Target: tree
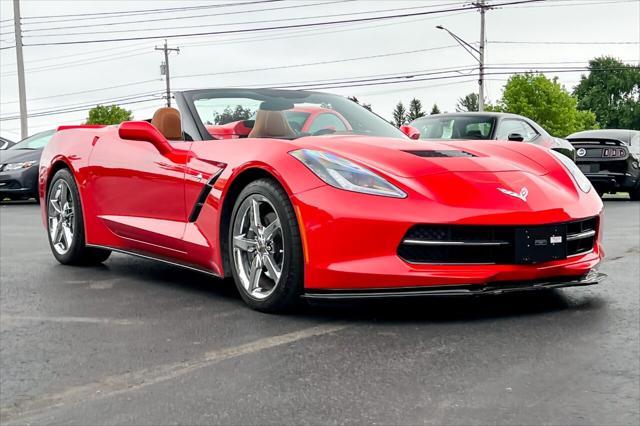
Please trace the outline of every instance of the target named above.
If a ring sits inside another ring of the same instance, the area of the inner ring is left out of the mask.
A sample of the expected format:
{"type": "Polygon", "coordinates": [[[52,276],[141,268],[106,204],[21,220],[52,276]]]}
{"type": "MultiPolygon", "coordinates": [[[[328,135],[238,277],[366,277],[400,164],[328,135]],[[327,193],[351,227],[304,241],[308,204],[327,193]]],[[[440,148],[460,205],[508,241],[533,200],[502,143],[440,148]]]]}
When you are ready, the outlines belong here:
{"type": "Polygon", "coordinates": [[[474,112],[479,111],[479,101],[478,94],[474,93],[470,93],[464,97],[459,99],[456,108],[456,112],[474,112]]]}
{"type": "Polygon", "coordinates": [[[396,127],[400,127],[406,123],[407,116],[407,112],[402,102],[400,101],[396,106],[393,112],[393,120],[392,125],[393,123],[396,127]]]}
{"type": "Polygon", "coordinates": [[[433,115],[440,114],[441,112],[438,107],[437,104],[434,104],[433,106],[430,114],[433,115]]]}
{"type": "Polygon", "coordinates": [[[589,61],[589,76],[582,75],[580,82],[574,90],[574,94],[578,99],[578,109],[583,110],[589,110],[594,112],[598,123],[602,128],[640,129],[640,67],[628,65],[612,57],[599,57],[589,61]]]}
{"type": "Polygon", "coordinates": [[[249,108],[245,108],[241,105],[236,105],[235,110],[228,106],[224,109],[222,113],[216,112],[213,117],[214,121],[214,124],[219,125],[226,124],[231,122],[247,120],[251,118],[254,112],[249,108]]]}
{"type": "Polygon", "coordinates": [[[132,112],[116,105],[98,105],[89,111],[89,112],[86,124],[94,124],[111,125],[118,124],[124,121],[130,121],[132,118],[132,112]]]}
{"type": "Polygon", "coordinates": [[[416,98],[413,98],[410,102],[409,110],[406,119],[410,122],[426,115],[424,111],[422,111],[422,105],[420,100],[416,98]]]}
{"type": "Polygon", "coordinates": [[[570,134],[582,130],[596,128],[595,115],[589,111],[578,111],[577,106],[577,100],[562,86],[558,82],[556,77],[552,81],[542,74],[527,73],[510,77],[504,88],[502,99],[491,110],[518,114],[530,118],[538,123],[554,136],[565,137],[570,134]]]}
{"type": "Polygon", "coordinates": [[[357,97],[353,96],[349,96],[348,99],[360,105],[366,109],[370,111],[372,111],[372,109],[371,104],[365,104],[367,103],[360,104],[360,103],[357,97]]]}

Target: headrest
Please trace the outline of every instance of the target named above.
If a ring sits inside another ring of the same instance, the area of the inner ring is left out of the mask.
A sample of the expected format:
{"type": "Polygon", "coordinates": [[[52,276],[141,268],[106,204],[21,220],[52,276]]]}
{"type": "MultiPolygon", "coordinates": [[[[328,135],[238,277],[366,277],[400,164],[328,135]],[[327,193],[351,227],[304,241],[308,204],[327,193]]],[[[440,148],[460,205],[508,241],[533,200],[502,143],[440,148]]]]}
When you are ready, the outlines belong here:
{"type": "Polygon", "coordinates": [[[283,112],[281,111],[273,111],[260,109],[257,113],[254,125],[252,130],[247,137],[252,138],[294,138],[296,135],[295,131],[291,128],[283,112]]]}
{"type": "Polygon", "coordinates": [[[179,111],[176,109],[168,107],[157,109],[150,123],[163,134],[167,140],[183,140],[181,125],[181,120],[179,111]]]}

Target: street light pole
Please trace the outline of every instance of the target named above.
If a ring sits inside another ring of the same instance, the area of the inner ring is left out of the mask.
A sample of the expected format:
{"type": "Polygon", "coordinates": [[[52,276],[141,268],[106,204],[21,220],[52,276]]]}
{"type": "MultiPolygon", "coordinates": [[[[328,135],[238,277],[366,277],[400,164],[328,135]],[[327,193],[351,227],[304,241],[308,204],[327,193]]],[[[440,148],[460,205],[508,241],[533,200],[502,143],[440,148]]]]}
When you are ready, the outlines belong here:
{"type": "Polygon", "coordinates": [[[20,4],[18,0],[13,0],[14,20],[15,42],[17,66],[20,116],[21,139],[27,138],[28,134],[27,109],[26,99],[25,76],[23,54],[23,49],[21,29],[20,4]]]}
{"type": "Polygon", "coordinates": [[[484,111],[484,64],[485,42],[485,0],[479,0],[476,4],[480,10],[481,18],[480,36],[479,55],[479,92],[478,107],[480,112],[484,111]]]}
{"type": "Polygon", "coordinates": [[[477,3],[471,3],[480,10],[481,17],[480,40],[479,49],[464,40],[446,28],[440,25],[436,26],[437,29],[440,29],[445,31],[473,57],[479,64],[479,76],[478,83],[479,87],[478,94],[478,110],[482,112],[484,109],[484,82],[485,60],[485,41],[486,37],[485,32],[485,14],[486,10],[491,8],[491,6],[486,5],[484,0],[477,0],[477,3]]]}

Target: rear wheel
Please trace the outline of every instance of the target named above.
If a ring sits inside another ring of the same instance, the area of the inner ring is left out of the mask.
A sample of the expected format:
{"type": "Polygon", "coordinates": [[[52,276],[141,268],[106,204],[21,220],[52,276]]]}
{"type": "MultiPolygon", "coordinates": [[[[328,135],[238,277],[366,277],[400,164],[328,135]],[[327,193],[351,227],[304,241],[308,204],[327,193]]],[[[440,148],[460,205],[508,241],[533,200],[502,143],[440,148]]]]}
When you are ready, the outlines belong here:
{"type": "Polygon", "coordinates": [[[244,301],[254,309],[266,312],[280,312],[293,307],[299,300],[303,287],[303,272],[302,251],[298,226],[293,208],[285,191],[275,182],[269,179],[261,179],[251,183],[241,191],[235,204],[231,218],[228,247],[234,281],[244,301]]]}
{"type": "Polygon", "coordinates": [[[109,257],[111,251],[85,246],[85,239],[84,224],[78,189],[72,174],[67,169],[61,169],[53,177],[47,192],[47,227],[50,246],[54,256],[61,264],[88,265],[101,263],[109,257]]]}

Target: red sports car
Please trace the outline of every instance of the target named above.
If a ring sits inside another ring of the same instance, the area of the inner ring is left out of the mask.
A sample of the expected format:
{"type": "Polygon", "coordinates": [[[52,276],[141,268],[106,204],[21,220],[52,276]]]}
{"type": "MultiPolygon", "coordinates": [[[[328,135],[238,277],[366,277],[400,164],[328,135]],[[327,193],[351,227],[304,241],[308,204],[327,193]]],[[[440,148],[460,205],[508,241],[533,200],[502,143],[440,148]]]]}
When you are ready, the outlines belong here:
{"type": "MultiPolygon", "coordinates": [[[[289,125],[297,133],[310,135],[324,130],[332,133],[338,131],[348,131],[352,129],[348,121],[336,111],[331,109],[314,106],[298,106],[291,110],[283,111],[289,125]]],[[[225,122],[224,117],[219,116],[220,124],[207,124],[206,128],[209,134],[215,139],[234,139],[248,136],[251,131],[255,118],[247,120],[241,120],[225,122]]]]}
{"type": "Polygon", "coordinates": [[[178,109],[160,108],[151,121],[125,122],[117,126],[61,126],[42,155],[39,177],[42,212],[53,254],[62,264],[89,264],[105,261],[113,250],[149,258],[223,277],[233,277],[244,302],[262,311],[281,311],[294,305],[300,298],[325,299],[481,294],[594,284],[604,277],[596,269],[602,258],[601,235],[602,202],[580,170],[567,157],[534,145],[485,142],[412,140],[383,119],[347,99],[335,95],[300,91],[242,89],[209,89],[175,93],[178,109]],[[332,110],[349,124],[342,129],[324,127],[315,132],[292,128],[286,115],[310,107],[332,110]],[[238,106],[256,117],[242,122],[250,131],[235,138],[214,140],[205,123],[238,106]]]}

